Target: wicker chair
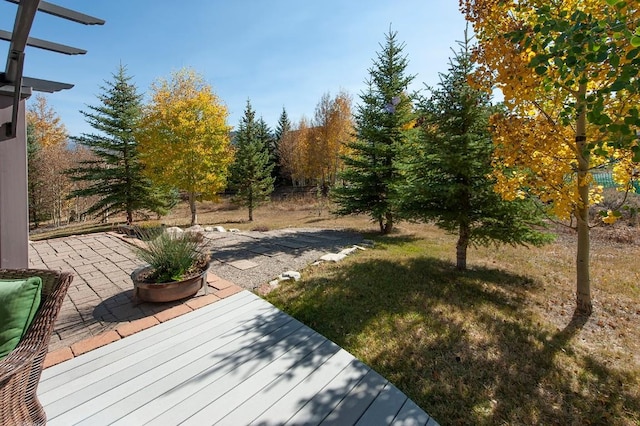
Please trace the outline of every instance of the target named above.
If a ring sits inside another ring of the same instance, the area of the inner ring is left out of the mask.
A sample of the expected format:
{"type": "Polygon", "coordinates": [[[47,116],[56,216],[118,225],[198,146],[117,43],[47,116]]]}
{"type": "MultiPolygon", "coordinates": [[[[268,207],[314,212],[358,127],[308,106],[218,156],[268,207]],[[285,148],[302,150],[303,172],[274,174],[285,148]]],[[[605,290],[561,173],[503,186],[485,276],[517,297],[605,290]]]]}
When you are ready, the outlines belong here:
{"type": "Polygon", "coordinates": [[[37,388],[41,375],[44,359],[47,353],[49,341],[55,322],[68,288],[73,278],[71,274],[58,271],[30,269],[16,270],[0,269],[0,279],[22,279],[27,277],[36,276],[40,277],[43,283],[41,304],[31,325],[17,347],[6,357],[0,361],[0,425],[46,425],[46,415],[37,397],[37,388]]]}

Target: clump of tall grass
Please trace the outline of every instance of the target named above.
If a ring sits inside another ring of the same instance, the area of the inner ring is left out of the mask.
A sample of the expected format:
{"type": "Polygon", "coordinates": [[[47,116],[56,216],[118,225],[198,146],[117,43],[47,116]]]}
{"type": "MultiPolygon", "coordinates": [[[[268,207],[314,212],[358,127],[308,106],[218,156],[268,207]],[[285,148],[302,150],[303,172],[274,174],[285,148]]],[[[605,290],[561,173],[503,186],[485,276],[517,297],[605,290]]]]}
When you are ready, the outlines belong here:
{"type": "Polygon", "coordinates": [[[149,264],[151,270],[147,280],[159,283],[163,283],[182,280],[199,271],[208,264],[209,258],[202,245],[203,239],[201,234],[187,232],[176,234],[165,232],[143,232],[143,240],[146,240],[146,247],[137,247],[136,252],[139,258],[149,264]]]}

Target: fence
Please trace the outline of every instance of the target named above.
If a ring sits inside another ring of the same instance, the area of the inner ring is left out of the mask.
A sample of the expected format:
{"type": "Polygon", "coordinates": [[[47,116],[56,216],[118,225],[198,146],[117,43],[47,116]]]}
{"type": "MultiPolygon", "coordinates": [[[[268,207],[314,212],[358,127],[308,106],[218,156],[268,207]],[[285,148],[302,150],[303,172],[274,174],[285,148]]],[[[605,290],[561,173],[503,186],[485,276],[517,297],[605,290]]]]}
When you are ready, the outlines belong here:
{"type": "MultiPolygon", "coordinates": [[[[614,181],[612,176],[612,172],[608,171],[601,171],[592,173],[594,180],[597,184],[601,185],[605,188],[617,188],[619,185],[614,181]]],[[[640,182],[634,180],[633,185],[636,193],[640,194],[640,182]]]]}

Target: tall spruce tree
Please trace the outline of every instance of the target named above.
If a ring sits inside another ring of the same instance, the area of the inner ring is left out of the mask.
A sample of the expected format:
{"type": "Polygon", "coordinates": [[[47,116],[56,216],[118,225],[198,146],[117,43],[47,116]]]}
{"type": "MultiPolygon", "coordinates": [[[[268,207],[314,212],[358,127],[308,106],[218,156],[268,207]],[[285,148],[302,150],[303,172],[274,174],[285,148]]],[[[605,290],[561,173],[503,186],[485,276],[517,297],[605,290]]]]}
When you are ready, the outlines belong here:
{"type": "Polygon", "coordinates": [[[235,137],[236,150],[234,162],[231,167],[231,186],[236,192],[235,201],[248,208],[248,215],[249,221],[253,221],[253,213],[256,206],[267,199],[273,191],[274,178],[272,174],[273,164],[269,157],[268,144],[272,134],[263,119],[255,120],[255,113],[248,99],[245,112],[235,137]]]}
{"type": "Polygon", "coordinates": [[[381,233],[386,234],[391,232],[397,218],[396,201],[398,195],[395,190],[400,177],[397,162],[401,147],[407,144],[414,136],[413,121],[413,105],[414,95],[408,93],[408,86],[414,77],[405,74],[408,63],[407,57],[402,54],[405,44],[397,42],[397,32],[390,32],[385,35],[386,42],[369,72],[370,78],[366,81],[368,89],[360,95],[361,102],[357,109],[355,116],[356,141],[348,145],[352,153],[344,158],[345,169],[341,176],[344,185],[333,190],[334,198],[340,207],[335,212],[341,215],[365,213],[379,223],[381,233]]]}
{"type": "Polygon", "coordinates": [[[270,154],[274,167],[272,174],[275,179],[275,183],[279,185],[285,183],[286,179],[282,171],[280,151],[280,143],[285,136],[292,130],[292,126],[285,108],[283,106],[282,112],[280,116],[274,132],[273,144],[270,147],[270,154]]]}
{"type": "Polygon", "coordinates": [[[97,96],[101,104],[97,106],[88,106],[89,111],[81,111],[87,121],[97,132],[74,137],[74,141],[85,146],[95,154],[96,160],[82,161],[80,167],[70,170],[73,180],[86,182],[90,184],[85,188],[73,191],[70,196],[99,196],[98,201],[89,208],[86,213],[98,215],[109,213],[125,212],[129,225],[133,220],[134,211],[149,210],[161,214],[171,201],[167,192],[153,186],[149,179],[143,177],[134,131],[138,128],[141,116],[141,97],[135,85],[129,81],[133,78],[126,74],[126,68],[121,64],[111,81],[105,81],[106,86],[101,87],[103,93],[97,96]]]}
{"type": "Polygon", "coordinates": [[[257,121],[257,135],[258,139],[260,139],[267,149],[268,155],[268,162],[271,168],[271,175],[273,179],[274,186],[277,179],[276,170],[279,160],[277,154],[277,144],[274,132],[273,133],[271,129],[261,116],[257,121]]]}
{"type": "Polygon", "coordinates": [[[406,178],[397,190],[402,196],[400,207],[403,216],[410,219],[433,220],[438,227],[458,235],[456,249],[457,269],[465,270],[467,266],[467,249],[470,243],[484,245],[503,243],[539,245],[548,240],[549,236],[532,228],[543,223],[532,203],[523,200],[505,201],[494,191],[495,180],[491,178],[493,145],[488,125],[489,116],[497,109],[491,105],[488,92],[470,87],[466,80],[473,69],[470,53],[469,40],[465,33],[465,41],[460,43],[461,49],[451,60],[448,72],[440,75],[440,83],[420,105],[421,136],[418,144],[405,147],[403,171],[406,178]]]}

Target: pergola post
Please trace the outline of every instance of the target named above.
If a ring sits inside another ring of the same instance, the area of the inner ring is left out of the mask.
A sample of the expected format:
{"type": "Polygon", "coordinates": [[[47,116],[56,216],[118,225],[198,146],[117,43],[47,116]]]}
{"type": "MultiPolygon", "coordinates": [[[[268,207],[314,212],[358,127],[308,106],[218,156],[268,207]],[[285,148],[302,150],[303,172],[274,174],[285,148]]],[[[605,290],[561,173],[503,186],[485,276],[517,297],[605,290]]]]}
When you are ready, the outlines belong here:
{"type": "MultiPolygon", "coordinates": [[[[20,99],[18,109],[18,121],[14,137],[8,139],[0,140],[0,268],[28,268],[28,211],[27,178],[26,120],[25,115],[25,99],[20,99]]],[[[13,95],[9,96],[0,93],[0,123],[11,122],[13,111],[13,95]]]]}
{"type": "Polygon", "coordinates": [[[25,49],[28,46],[68,55],[77,55],[86,54],[85,50],[72,47],[29,36],[35,15],[38,10],[51,15],[86,25],[103,25],[104,20],[87,15],[40,0],[6,0],[18,5],[13,31],[0,30],[0,39],[10,43],[5,70],[0,73],[0,268],[28,268],[28,230],[29,222],[27,185],[27,149],[25,101],[31,94],[32,90],[51,93],[72,88],[73,85],[23,76],[25,49]]]}

